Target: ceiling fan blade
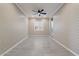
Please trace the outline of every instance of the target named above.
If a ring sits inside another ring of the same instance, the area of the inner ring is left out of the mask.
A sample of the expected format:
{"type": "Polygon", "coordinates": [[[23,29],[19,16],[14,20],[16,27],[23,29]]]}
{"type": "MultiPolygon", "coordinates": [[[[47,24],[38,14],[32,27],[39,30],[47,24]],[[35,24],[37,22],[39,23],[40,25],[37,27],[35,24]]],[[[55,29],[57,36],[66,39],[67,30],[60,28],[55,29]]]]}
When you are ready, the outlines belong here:
{"type": "Polygon", "coordinates": [[[36,12],[40,13],[42,12],[38,9],[38,11],[36,12]]]}
{"type": "Polygon", "coordinates": [[[37,12],[32,13],[35,15],[39,13],[37,12]]]}
{"type": "Polygon", "coordinates": [[[46,13],[40,13],[43,14],[48,14],[46,13]]]}
{"type": "Polygon", "coordinates": [[[38,11],[32,10],[33,12],[37,12],[38,11]]]}
{"type": "Polygon", "coordinates": [[[42,9],[41,12],[45,10],[43,9],[42,9]]]}
{"type": "Polygon", "coordinates": [[[35,13],[32,15],[37,15],[39,13],[35,13]]]}

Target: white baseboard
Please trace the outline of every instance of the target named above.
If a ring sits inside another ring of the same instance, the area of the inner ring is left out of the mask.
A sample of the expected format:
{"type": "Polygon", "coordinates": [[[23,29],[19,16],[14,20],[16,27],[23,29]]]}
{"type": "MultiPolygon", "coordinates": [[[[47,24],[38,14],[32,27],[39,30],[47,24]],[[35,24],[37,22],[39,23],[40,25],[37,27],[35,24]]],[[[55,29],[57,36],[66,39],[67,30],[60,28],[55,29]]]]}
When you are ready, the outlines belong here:
{"type": "Polygon", "coordinates": [[[78,54],[69,48],[67,47],[63,44],[57,40],[56,39],[52,39],[52,36],[49,36],[51,39],[64,48],[68,51],[72,53],[73,55],[78,56],[79,56],[79,54],[78,54]]]}
{"type": "MultiPolygon", "coordinates": [[[[52,39],[52,36],[48,36],[58,44],[60,45],[67,50],[73,54],[73,55],[78,56],[79,56],[79,54],[76,53],[67,47],[63,44],[58,41],[59,40],[52,39]]],[[[24,38],[17,43],[15,44],[10,48],[0,55],[0,56],[4,56],[5,54],[9,52],[14,48],[24,41],[25,40],[29,38],[27,37],[24,38]]]]}
{"type": "Polygon", "coordinates": [[[50,36],[48,35],[29,35],[32,36],[50,36]]]}
{"type": "Polygon", "coordinates": [[[4,56],[5,54],[9,52],[14,48],[24,41],[25,40],[29,38],[27,37],[24,38],[17,43],[15,44],[10,48],[0,55],[0,56],[4,56]]]}

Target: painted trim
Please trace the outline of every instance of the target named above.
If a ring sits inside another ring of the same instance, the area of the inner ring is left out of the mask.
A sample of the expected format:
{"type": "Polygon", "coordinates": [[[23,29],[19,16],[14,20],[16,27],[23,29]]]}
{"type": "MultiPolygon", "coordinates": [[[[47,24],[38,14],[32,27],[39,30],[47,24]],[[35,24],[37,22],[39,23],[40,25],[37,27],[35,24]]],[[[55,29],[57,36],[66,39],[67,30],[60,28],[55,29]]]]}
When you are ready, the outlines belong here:
{"type": "Polygon", "coordinates": [[[3,52],[0,56],[4,56],[5,54],[9,52],[14,48],[20,44],[25,40],[28,39],[28,36],[24,38],[17,43],[15,44],[4,52],[4,54],[3,52]]]}
{"type": "Polygon", "coordinates": [[[64,3],[60,4],[60,5],[55,11],[53,15],[54,15],[62,9],[65,4],[66,3],[64,3]]]}
{"type": "MultiPolygon", "coordinates": [[[[78,56],[79,56],[79,54],[78,54],[72,50],[67,47],[63,44],[57,40],[56,39],[52,39],[52,36],[49,36],[49,38],[50,38],[58,44],[64,48],[68,51],[72,53],[73,55],[78,56]]],[[[14,48],[20,44],[25,40],[29,38],[27,37],[24,38],[17,43],[15,44],[10,48],[0,55],[0,56],[4,56],[5,54],[9,52],[14,48]]],[[[46,35],[45,34],[45,36],[46,36],[46,35]]],[[[47,34],[47,36],[48,36],[48,35],[47,34]]]]}
{"type": "Polygon", "coordinates": [[[26,16],[25,12],[24,11],[20,5],[16,3],[15,4],[22,13],[26,16]]]}
{"type": "Polygon", "coordinates": [[[48,35],[29,35],[32,36],[50,36],[48,35]]]}
{"type": "Polygon", "coordinates": [[[52,36],[49,36],[49,38],[50,38],[58,44],[64,48],[68,51],[72,53],[73,55],[78,56],[79,56],[79,54],[78,54],[69,48],[67,47],[63,44],[57,40],[56,39],[52,39],[52,36]]]}
{"type": "Polygon", "coordinates": [[[63,7],[64,3],[60,3],[58,7],[54,10],[53,15],[51,12],[53,11],[50,12],[51,14],[50,13],[51,17],[49,18],[51,18],[63,7]]]}
{"type": "MultiPolygon", "coordinates": [[[[51,17],[57,13],[63,6],[65,3],[60,3],[60,4],[56,9],[55,11],[54,9],[53,15],[51,12],[53,11],[50,12],[51,14],[50,13],[51,17]]],[[[16,3],[16,6],[22,11],[24,15],[26,15],[24,10],[22,9],[21,5],[16,3]]]]}

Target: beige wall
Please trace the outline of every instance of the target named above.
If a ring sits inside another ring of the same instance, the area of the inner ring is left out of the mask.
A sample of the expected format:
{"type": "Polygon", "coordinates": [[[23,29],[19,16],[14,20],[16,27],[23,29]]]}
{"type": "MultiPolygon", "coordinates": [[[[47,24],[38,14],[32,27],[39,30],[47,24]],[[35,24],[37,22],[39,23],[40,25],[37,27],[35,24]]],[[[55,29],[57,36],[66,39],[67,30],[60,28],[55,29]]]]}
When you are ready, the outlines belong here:
{"type": "Polygon", "coordinates": [[[49,25],[49,19],[48,18],[46,19],[42,18],[38,18],[38,19],[35,18],[31,19],[33,18],[29,19],[29,34],[32,35],[48,35],[49,31],[49,27],[48,29],[49,25]],[[42,31],[34,31],[34,23],[33,25],[34,20],[37,20],[40,19],[43,21],[44,21],[44,30],[42,31]]]}
{"type": "Polygon", "coordinates": [[[68,47],[74,51],[79,54],[79,4],[73,4],[75,3],[71,4],[65,4],[62,9],[58,12],[56,14],[54,17],[54,22],[53,35],[54,39],[55,39],[59,41],[64,44],[64,45],[68,47]]]}
{"type": "Polygon", "coordinates": [[[20,11],[15,7],[16,6],[12,4],[8,4],[4,3],[6,4],[0,4],[0,54],[7,50],[7,49],[11,47],[16,43],[26,36],[27,36],[27,30],[28,27],[26,25],[27,23],[25,22],[27,22],[25,18],[21,17],[20,17],[19,13],[20,11]],[[27,28],[26,28],[26,27],[27,27],[27,28]]]}

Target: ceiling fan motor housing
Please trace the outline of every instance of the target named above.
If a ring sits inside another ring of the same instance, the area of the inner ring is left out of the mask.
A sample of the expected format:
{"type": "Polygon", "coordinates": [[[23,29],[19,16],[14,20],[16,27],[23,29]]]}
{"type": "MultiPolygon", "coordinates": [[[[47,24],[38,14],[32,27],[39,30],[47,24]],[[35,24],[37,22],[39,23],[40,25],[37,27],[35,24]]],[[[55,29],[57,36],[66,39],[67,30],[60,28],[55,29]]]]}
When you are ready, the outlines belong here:
{"type": "Polygon", "coordinates": [[[37,12],[38,15],[41,16],[41,14],[46,15],[47,13],[42,12],[45,10],[43,9],[40,10],[39,8],[37,11],[32,10],[34,11],[32,12],[37,12]]]}

